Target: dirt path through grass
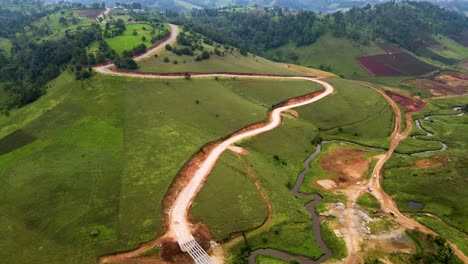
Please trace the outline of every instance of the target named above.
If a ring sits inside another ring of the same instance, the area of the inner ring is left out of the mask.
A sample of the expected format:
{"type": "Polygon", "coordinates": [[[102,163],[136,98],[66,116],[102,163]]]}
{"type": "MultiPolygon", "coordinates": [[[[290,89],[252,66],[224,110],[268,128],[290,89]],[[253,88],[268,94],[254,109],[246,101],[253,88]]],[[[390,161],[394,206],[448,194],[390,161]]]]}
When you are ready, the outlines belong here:
{"type": "MultiPolygon", "coordinates": [[[[189,77],[192,78],[231,77],[241,78],[262,79],[280,79],[303,80],[314,82],[323,86],[324,90],[291,99],[269,111],[267,120],[250,126],[231,135],[224,140],[215,144],[204,156],[201,160],[194,160],[194,168],[186,171],[188,175],[184,175],[186,182],[183,182],[181,188],[177,189],[177,195],[168,212],[166,234],[162,237],[176,241],[181,244],[192,239],[192,225],[188,219],[188,212],[193,201],[203,186],[208,176],[212,171],[223,152],[236,143],[248,138],[258,135],[271,130],[281,125],[282,117],[282,113],[290,109],[312,103],[318,101],[334,92],[333,86],[326,82],[313,77],[292,77],[268,75],[221,74],[199,74],[189,77]]],[[[101,65],[93,69],[102,74],[135,78],[176,79],[187,78],[182,74],[165,75],[151,74],[144,74],[132,72],[121,72],[112,70],[113,64],[101,65]]],[[[170,25],[171,29],[171,33],[168,38],[142,55],[133,58],[137,61],[147,57],[161,50],[166,44],[173,43],[176,39],[179,31],[178,27],[174,25],[170,25]]],[[[138,257],[143,250],[141,248],[131,252],[124,253],[125,258],[138,257]]],[[[111,262],[117,260],[123,260],[117,255],[102,258],[100,262],[111,262]]],[[[151,242],[145,245],[155,245],[151,242]]],[[[191,160],[186,163],[191,165],[191,160]]],[[[177,186],[177,181],[173,186],[177,186]]]]}
{"type": "MultiPolygon", "coordinates": [[[[391,98],[382,91],[375,88],[367,84],[359,82],[360,84],[370,88],[380,93],[392,107],[395,113],[395,128],[392,134],[391,139],[390,147],[386,154],[379,159],[374,169],[372,174],[376,176],[376,178],[371,178],[369,185],[373,190],[371,193],[379,202],[383,210],[394,215],[396,221],[400,223],[403,228],[410,229],[418,229],[426,233],[432,234],[436,234],[435,232],[411,218],[401,213],[398,209],[396,203],[391,196],[388,195],[383,189],[381,183],[382,175],[381,175],[383,166],[391,157],[400,142],[407,138],[412,128],[412,117],[415,112],[409,112],[405,114],[406,123],[406,127],[404,131],[401,131],[401,120],[402,116],[398,106],[391,98]]],[[[358,252],[353,248],[348,248],[348,258],[346,259],[345,263],[355,263],[358,252]],[[354,252],[349,251],[349,250],[353,250],[354,252]]],[[[454,250],[455,254],[465,263],[468,263],[468,259],[453,243],[449,242],[450,247],[454,250]]],[[[361,194],[367,190],[365,189],[361,190],[361,194]]],[[[357,195],[356,200],[359,195],[357,195]]]]}

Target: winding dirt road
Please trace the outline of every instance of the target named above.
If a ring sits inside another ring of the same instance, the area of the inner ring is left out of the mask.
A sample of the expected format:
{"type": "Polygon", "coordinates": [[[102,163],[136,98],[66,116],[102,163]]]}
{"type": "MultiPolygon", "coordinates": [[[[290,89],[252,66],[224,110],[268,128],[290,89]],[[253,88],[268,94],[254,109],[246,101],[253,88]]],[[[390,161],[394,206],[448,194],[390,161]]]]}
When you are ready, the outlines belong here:
{"type": "MultiPolygon", "coordinates": [[[[193,201],[203,186],[207,178],[215,166],[222,153],[236,143],[243,140],[271,130],[281,125],[282,113],[293,108],[309,104],[320,100],[334,92],[333,86],[326,82],[317,78],[307,77],[279,76],[231,74],[218,73],[216,74],[193,74],[190,78],[231,77],[257,79],[283,79],[304,80],[314,82],[323,86],[324,90],[318,94],[316,92],[313,97],[300,97],[290,103],[276,108],[268,112],[268,120],[257,127],[234,134],[212,148],[203,161],[188,177],[189,181],[178,194],[169,211],[167,231],[164,237],[174,238],[180,244],[192,239],[191,229],[192,225],[188,219],[188,212],[193,201]]],[[[375,191],[371,193],[378,199],[385,211],[393,213],[397,221],[405,228],[417,228],[427,233],[435,234],[430,230],[416,221],[402,214],[391,197],[384,192],[380,184],[380,177],[383,166],[392,155],[399,143],[408,136],[411,129],[411,114],[406,116],[407,125],[405,131],[400,132],[400,126],[401,114],[396,103],[383,92],[369,85],[360,83],[380,93],[391,105],[396,115],[395,129],[392,134],[390,148],[385,155],[381,156],[373,171],[379,177],[370,180],[369,184],[375,191]]],[[[179,79],[184,78],[183,74],[166,75],[162,74],[147,74],[135,72],[122,72],[113,70],[114,64],[107,64],[93,68],[97,72],[108,75],[139,78],[168,79],[179,79]]],[[[163,49],[167,45],[176,41],[180,29],[175,25],[170,24],[171,34],[167,39],[150,49],[145,53],[134,58],[137,61],[147,58],[163,49]]],[[[362,240],[357,236],[351,235],[345,240],[348,247],[348,257],[343,261],[347,263],[356,263],[362,240]]],[[[137,257],[145,250],[157,244],[160,238],[158,238],[133,251],[122,254],[126,259],[137,257]]],[[[361,186],[360,188],[352,187],[351,203],[355,203],[360,194],[367,190],[361,186]]],[[[467,258],[452,244],[450,245],[456,254],[467,264],[467,258]]],[[[347,230],[351,233],[357,232],[358,227],[351,224],[347,230]]],[[[111,257],[104,257],[100,262],[113,262],[111,257]]],[[[344,212],[352,217],[353,211],[344,212]]]]}
{"type": "MultiPolygon", "coordinates": [[[[391,157],[401,141],[407,138],[412,128],[412,117],[415,112],[408,112],[405,116],[406,127],[404,131],[401,131],[401,124],[402,116],[397,103],[390,98],[385,92],[377,89],[370,85],[360,82],[356,82],[362,85],[374,90],[383,96],[391,106],[395,114],[395,127],[391,136],[390,147],[388,151],[383,155],[379,159],[373,170],[373,175],[376,175],[376,178],[371,178],[370,182],[365,187],[369,186],[374,190],[370,193],[379,201],[383,210],[394,215],[395,220],[405,229],[418,229],[423,232],[434,235],[436,235],[436,233],[415,220],[401,213],[392,197],[387,194],[383,189],[381,185],[382,177],[382,169],[384,165],[391,157]]],[[[350,244],[347,260],[343,261],[346,263],[356,263],[358,250],[359,250],[360,246],[356,241],[345,241],[350,244]]],[[[448,243],[455,253],[464,263],[468,263],[468,259],[458,248],[455,244],[448,242],[448,243]]],[[[360,188],[352,197],[353,207],[358,197],[368,189],[365,188],[360,188]]]]}
{"type": "MultiPolygon", "coordinates": [[[[193,201],[216,164],[223,152],[239,141],[258,135],[271,130],[281,125],[282,117],[282,113],[291,109],[312,103],[318,101],[334,92],[333,86],[322,80],[310,77],[250,75],[234,74],[197,74],[190,77],[193,78],[222,77],[230,77],[256,79],[279,79],[304,80],[314,82],[323,86],[324,90],[311,94],[312,96],[303,96],[293,99],[284,105],[278,107],[268,112],[268,120],[259,126],[243,132],[234,134],[217,145],[208,153],[206,158],[193,173],[193,175],[188,175],[189,181],[178,194],[173,204],[170,209],[168,219],[168,228],[165,237],[173,238],[181,244],[192,239],[191,229],[192,225],[188,220],[188,212],[193,201]]],[[[127,77],[165,79],[177,79],[184,78],[183,74],[166,75],[150,74],[152,75],[134,72],[121,72],[113,70],[114,64],[108,64],[95,67],[94,70],[102,74],[127,77]]],[[[167,39],[149,50],[144,54],[133,58],[137,61],[148,57],[164,48],[166,44],[174,43],[176,39],[179,31],[177,26],[171,24],[171,34],[167,39]]]]}

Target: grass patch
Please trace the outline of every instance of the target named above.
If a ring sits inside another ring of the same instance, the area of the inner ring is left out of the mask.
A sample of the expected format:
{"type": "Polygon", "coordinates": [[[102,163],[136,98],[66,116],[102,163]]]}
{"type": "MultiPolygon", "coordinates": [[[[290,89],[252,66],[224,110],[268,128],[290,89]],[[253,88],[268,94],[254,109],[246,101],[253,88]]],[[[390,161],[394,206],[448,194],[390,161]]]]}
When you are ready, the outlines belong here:
{"type": "Polygon", "coordinates": [[[366,70],[354,59],[359,56],[380,54],[383,51],[375,45],[365,46],[354,43],[344,38],[336,38],[328,34],[320,37],[314,44],[308,45],[301,47],[295,47],[294,44],[288,44],[277,49],[268,51],[269,57],[283,59],[287,57],[293,49],[298,58],[294,63],[315,68],[320,68],[320,65],[331,68],[330,71],[338,75],[342,75],[346,78],[355,78],[358,76],[369,76],[366,70]],[[329,55],[333,53],[333,57],[329,55]]]}
{"type": "Polygon", "coordinates": [[[357,204],[364,208],[367,212],[377,211],[381,210],[381,206],[377,199],[373,196],[370,194],[366,192],[357,199],[357,204]]]}
{"type": "Polygon", "coordinates": [[[339,139],[348,140],[372,146],[381,147],[388,147],[388,139],[394,127],[394,120],[393,111],[384,98],[378,93],[370,89],[354,83],[345,80],[333,78],[326,79],[334,86],[336,90],[334,94],[316,103],[298,108],[300,117],[314,124],[322,131],[321,134],[324,139],[339,139]]]}
{"type": "Polygon", "coordinates": [[[337,260],[341,260],[347,256],[347,251],[345,242],[343,238],[337,237],[330,225],[327,221],[323,221],[321,225],[322,229],[322,236],[326,244],[332,251],[333,255],[333,259],[337,260]]]}
{"type": "Polygon", "coordinates": [[[154,45],[151,42],[153,35],[157,35],[163,31],[157,28],[153,28],[150,24],[140,23],[142,24],[126,24],[126,29],[121,35],[110,38],[105,38],[106,43],[107,42],[111,49],[115,50],[118,54],[122,54],[123,50],[131,50],[138,45],[143,44],[148,48],[154,45]],[[142,37],[145,37],[145,41],[142,40],[142,37]],[[156,31],[152,34],[153,29],[156,31]],[[136,35],[133,33],[136,32],[136,35]]]}
{"type": "MultiPolygon", "coordinates": [[[[66,73],[50,83],[48,93],[35,102],[20,109],[13,110],[9,117],[0,116],[0,140],[20,129],[36,139],[13,146],[0,157],[0,190],[2,201],[0,208],[4,229],[13,230],[0,239],[3,250],[0,258],[11,263],[61,263],[64,259],[80,263],[93,263],[99,255],[133,248],[143,241],[150,240],[162,231],[162,217],[161,200],[174,176],[190,156],[207,142],[223,137],[244,126],[263,119],[267,109],[235,93],[236,80],[215,81],[211,79],[195,80],[163,80],[131,79],[98,75],[86,81],[75,81],[72,75],[66,73]],[[92,230],[98,230],[98,236],[89,235],[92,230]]],[[[291,197],[283,182],[274,186],[285,188],[277,200],[295,201],[298,211],[303,205],[291,197]]],[[[262,87],[282,87],[281,83],[274,80],[250,80],[262,87]]],[[[290,216],[303,222],[301,228],[292,229],[302,232],[310,223],[306,212],[302,209],[300,217],[290,216]]],[[[258,193],[253,188],[248,201],[257,202],[258,193]]],[[[238,185],[253,184],[245,179],[236,179],[233,172],[232,181],[243,180],[238,185]]],[[[311,242],[312,236],[311,232],[303,235],[311,242]]],[[[277,95],[278,100],[287,95],[282,92],[277,95]]],[[[257,222],[264,220],[264,210],[262,217],[256,216],[257,222]]],[[[306,248],[311,249],[315,245],[310,242],[306,248]]],[[[22,143],[13,136],[15,142],[8,143],[22,143]]],[[[306,86],[298,82],[298,87],[306,86]]]]}
{"type": "MultiPolygon", "coordinates": [[[[226,72],[249,73],[277,74],[286,75],[305,75],[289,69],[269,60],[250,54],[244,56],[236,51],[232,51],[232,53],[227,53],[223,56],[212,55],[209,59],[201,61],[196,61],[196,56],[183,55],[179,56],[169,51],[163,50],[158,56],[138,62],[139,67],[137,71],[144,72],[170,73],[183,72],[194,72],[203,73],[226,72]],[[164,62],[165,57],[170,61],[164,62]],[[176,60],[178,64],[174,64],[176,60]]],[[[209,51],[213,51],[215,47],[211,46],[205,45],[205,49],[209,51]]],[[[176,47],[178,48],[183,47],[178,45],[176,47]]]]}
{"type": "Polygon", "coordinates": [[[262,224],[267,216],[267,207],[255,185],[252,178],[248,173],[237,156],[231,152],[225,152],[208,179],[205,186],[197,197],[192,206],[191,213],[195,218],[196,223],[200,221],[204,223],[208,226],[211,233],[216,240],[224,240],[232,233],[252,229],[262,224]]]}

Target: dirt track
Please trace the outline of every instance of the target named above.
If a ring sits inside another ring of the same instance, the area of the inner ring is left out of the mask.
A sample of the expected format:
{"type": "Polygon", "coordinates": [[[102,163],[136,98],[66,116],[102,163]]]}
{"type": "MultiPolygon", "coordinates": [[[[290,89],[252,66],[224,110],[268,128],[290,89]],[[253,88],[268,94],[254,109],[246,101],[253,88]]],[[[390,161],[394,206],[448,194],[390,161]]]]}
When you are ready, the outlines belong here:
{"type": "MultiPolygon", "coordinates": [[[[171,237],[180,242],[187,241],[191,236],[191,224],[187,219],[187,214],[192,202],[202,187],[205,181],[223,152],[237,142],[273,129],[281,124],[281,113],[292,108],[315,102],[333,93],[334,89],[330,84],[321,80],[309,77],[295,77],[219,73],[217,74],[194,74],[191,78],[226,77],[233,77],[259,79],[289,79],[306,80],[321,84],[325,88],[323,92],[311,98],[302,98],[290,103],[279,107],[269,112],[269,120],[258,127],[239,133],[234,134],[216,146],[208,153],[207,157],[190,178],[189,182],[178,195],[169,213],[168,231],[164,237],[171,237]]],[[[398,209],[392,198],[384,192],[380,184],[380,178],[382,167],[391,156],[400,142],[407,137],[411,129],[411,112],[406,117],[406,131],[400,132],[400,123],[402,116],[396,103],[383,92],[365,84],[361,84],[377,91],[390,103],[396,115],[395,128],[392,134],[390,148],[385,155],[381,156],[373,171],[379,177],[370,180],[369,186],[372,186],[374,190],[373,194],[381,203],[383,210],[394,214],[397,221],[405,228],[417,228],[427,233],[435,233],[416,221],[403,215],[398,209]]],[[[348,248],[348,257],[343,261],[347,263],[357,263],[358,256],[361,246],[362,238],[358,233],[358,226],[355,226],[356,221],[352,221],[344,227],[348,234],[344,237],[348,248]]],[[[133,72],[120,72],[112,70],[113,64],[102,65],[94,68],[94,70],[103,74],[139,78],[172,79],[184,78],[183,74],[164,75],[152,74],[145,74],[133,72]]],[[[158,244],[161,238],[158,238],[133,251],[101,258],[101,262],[115,262],[127,260],[137,257],[146,250],[158,244]]],[[[179,31],[178,27],[170,24],[171,34],[166,40],[149,50],[144,54],[134,58],[137,61],[148,57],[164,48],[165,45],[175,42],[179,31]]],[[[367,186],[351,186],[350,188],[348,208],[353,207],[359,195],[366,191],[367,186]]],[[[454,245],[450,244],[455,253],[467,264],[467,258],[454,245]]],[[[344,212],[347,217],[354,218],[353,211],[349,210],[344,212]]]]}
{"type": "MultiPolygon", "coordinates": [[[[189,175],[189,181],[178,194],[169,212],[167,233],[163,237],[174,239],[180,243],[184,243],[192,238],[191,229],[192,225],[188,220],[188,212],[193,201],[216,164],[222,153],[237,142],[260,134],[271,130],[281,125],[282,117],[282,113],[290,109],[315,102],[333,93],[335,88],[327,82],[311,77],[300,77],[264,75],[222,74],[198,74],[191,77],[194,78],[219,77],[232,77],[256,79],[282,79],[305,80],[317,83],[323,86],[324,90],[312,94],[291,99],[286,103],[268,112],[268,121],[261,123],[256,127],[234,134],[215,146],[207,155],[203,161],[193,173],[193,175],[189,175]]],[[[95,67],[94,70],[103,74],[118,76],[142,78],[166,78],[177,79],[184,78],[184,74],[167,75],[131,73],[132,72],[120,72],[112,70],[113,64],[109,64],[101,66],[95,67]]],[[[148,57],[162,49],[165,45],[175,41],[179,31],[176,25],[171,25],[171,33],[170,37],[144,54],[134,58],[137,61],[148,57]]],[[[137,257],[142,251],[142,247],[132,252],[128,252],[123,254],[126,258],[137,257]]],[[[101,262],[108,262],[115,261],[119,255],[101,259],[101,262]]],[[[146,244],[147,245],[154,245],[155,242],[146,244]]]]}
{"type": "MultiPolygon", "coordinates": [[[[371,193],[379,202],[383,210],[394,215],[396,221],[405,229],[418,229],[423,232],[434,235],[437,234],[415,220],[406,216],[399,211],[394,200],[384,191],[381,185],[381,176],[383,165],[390,159],[400,142],[407,138],[412,128],[412,117],[415,112],[408,112],[405,116],[406,127],[405,130],[400,132],[402,116],[398,106],[389,96],[382,91],[364,83],[358,83],[376,91],[382,95],[392,107],[395,114],[395,127],[391,137],[390,147],[386,154],[381,157],[374,168],[373,175],[378,176],[374,179],[372,177],[368,185],[374,189],[371,193]]],[[[348,247],[348,256],[344,263],[356,263],[358,250],[360,250],[360,247],[356,247],[355,241],[349,241],[352,247],[348,247]]],[[[449,242],[449,244],[456,254],[464,263],[468,263],[468,259],[454,244],[449,242]]],[[[364,192],[366,191],[366,188],[358,188],[360,189],[357,196],[353,195],[354,201],[364,192]]]]}

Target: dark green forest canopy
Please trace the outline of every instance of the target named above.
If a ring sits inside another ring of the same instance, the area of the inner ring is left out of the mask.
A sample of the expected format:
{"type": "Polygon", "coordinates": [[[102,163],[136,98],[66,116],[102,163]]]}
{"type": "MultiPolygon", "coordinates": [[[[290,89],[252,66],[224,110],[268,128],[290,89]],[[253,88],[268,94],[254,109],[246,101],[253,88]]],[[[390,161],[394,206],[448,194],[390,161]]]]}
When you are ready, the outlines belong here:
{"type": "Polygon", "coordinates": [[[468,30],[468,18],[453,11],[446,10],[435,5],[425,2],[388,2],[371,7],[353,8],[348,12],[344,13],[339,12],[329,15],[317,14],[311,11],[301,11],[297,12],[287,11],[280,8],[266,9],[245,9],[238,11],[233,11],[229,9],[218,9],[194,11],[189,15],[178,15],[174,21],[186,25],[218,42],[231,44],[237,46],[243,46],[252,51],[262,51],[266,49],[273,48],[292,42],[300,46],[314,43],[323,33],[330,32],[339,37],[345,37],[364,44],[374,40],[383,40],[392,42],[410,50],[415,50],[430,41],[435,34],[442,34],[457,40],[463,32],[468,30]]]}

